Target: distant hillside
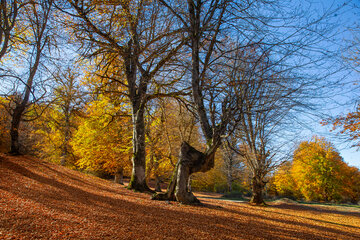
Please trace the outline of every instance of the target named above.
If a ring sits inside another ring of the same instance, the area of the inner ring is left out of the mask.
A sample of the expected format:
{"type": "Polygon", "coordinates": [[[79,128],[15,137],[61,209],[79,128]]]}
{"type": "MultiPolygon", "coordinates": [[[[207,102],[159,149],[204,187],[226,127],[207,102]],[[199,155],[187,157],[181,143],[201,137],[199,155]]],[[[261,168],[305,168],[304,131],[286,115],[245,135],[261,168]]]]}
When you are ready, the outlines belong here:
{"type": "Polygon", "coordinates": [[[0,155],[0,239],[209,239],[345,239],[360,239],[360,213],[347,210],[302,206],[288,203],[265,207],[256,207],[243,203],[238,203],[204,198],[200,198],[204,205],[200,206],[186,206],[175,203],[153,201],[149,199],[149,195],[129,191],[120,185],[30,157],[17,157],[0,155]]]}

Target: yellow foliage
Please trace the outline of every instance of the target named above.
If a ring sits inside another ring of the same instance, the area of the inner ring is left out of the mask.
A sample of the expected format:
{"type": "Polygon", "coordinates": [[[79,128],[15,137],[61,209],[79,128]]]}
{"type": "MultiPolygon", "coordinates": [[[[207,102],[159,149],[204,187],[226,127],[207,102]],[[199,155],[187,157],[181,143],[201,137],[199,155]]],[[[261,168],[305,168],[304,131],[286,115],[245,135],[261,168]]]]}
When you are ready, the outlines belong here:
{"type": "Polygon", "coordinates": [[[354,167],[349,167],[342,159],[338,152],[333,148],[332,144],[323,138],[313,137],[312,141],[306,141],[302,142],[294,153],[294,158],[292,163],[288,163],[279,168],[272,180],[272,182],[276,189],[276,193],[282,196],[292,196],[298,198],[304,197],[307,200],[311,201],[315,200],[326,201],[346,201],[357,202],[360,198],[360,173],[358,169],[354,167]]]}
{"type": "Polygon", "coordinates": [[[193,174],[192,179],[192,188],[195,190],[205,191],[216,192],[226,192],[227,190],[227,184],[226,175],[224,174],[223,167],[224,162],[222,156],[221,158],[220,154],[216,154],[215,159],[215,164],[214,168],[207,172],[203,173],[201,172],[193,174]]]}
{"type": "Polygon", "coordinates": [[[292,164],[291,162],[287,162],[284,164],[277,170],[275,175],[272,180],[272,184],[274,185],[276,193],[277,194],[281,196],[291,197],[294,196],[295,183],[292,176],[290,171],[291,171],[292,164]]]}
{"type": "Polygon", "coordinates": [[[126,110],[126,105],[119,105],[115,106],[110,100],[110,99],[104,96],[100,96],[98,100],[91,102],[87,107],[86,117],[84,118],[75,134],[72,142],[72,146],[75,154],[78,158],[76,164],[79,168],[94,171],[105,171],[112,174],[116,172],[121,168],[129,172],[131,167],[130,161],[131,157],[131,136],[132,136],[130,119],[127,117],[116,117],[115,115],[126,110]]]}
{"type": "Polygon", "coordinates": [[[185,111],[176,101],[161,99],[146,117],[147,127],[146,135],[147,149],[147,158],[148,177],[154,177],[162,179],[167,179],[171,178],[172,172],[178,160],[179,149],[182,141],[188,141],[192,139],[199,138],[199,134],[195,125],[195,121],[188,112],[185,114],[180,111],[185,111]],[[193,131],[188,131],[190,127],[193,131]]]}
{"type": "Polygon", "coordinates": [[[9,135],[9,129],[10,117],[6,110],[5,105],[7,105],[8,101],[5,99],[1,97],[0,98],[0,152],[7,152],[9,149],[10,136],[9,135]]]}
{"type": "Polygon", "coordinates": [[[341,197],[340,193],[342,177],[340,170],[340,166],[342,162],[342,159],[339,154],[333,147],[330,142],[328,142],[323,138],[314,137],[312,141],[302,142],[294,154],[294,159],[292,169],[291,168],[292,175],[296,184],[296,189],[308,200],[323,200],[327,201],[340,199],[341,197]]]}

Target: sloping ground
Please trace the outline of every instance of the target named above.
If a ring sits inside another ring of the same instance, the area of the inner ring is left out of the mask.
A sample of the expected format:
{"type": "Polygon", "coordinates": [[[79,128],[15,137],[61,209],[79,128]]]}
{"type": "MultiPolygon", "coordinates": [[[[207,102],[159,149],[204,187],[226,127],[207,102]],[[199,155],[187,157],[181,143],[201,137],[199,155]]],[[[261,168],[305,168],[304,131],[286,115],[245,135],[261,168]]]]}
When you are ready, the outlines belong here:
{"type": "Polygon", "coordinates": [[[202,198],[203,206],[186,206],[175,203],[160,202],[150,200],[148,195],[130,191],[119,185],[52,164],[28,157],[11,157],[0,154],[0,239],[209,239],[360,239],[360,213],[355,211],[342,211],[329,208],[324,209],[299,205],[281,204],[265,207],[254,207],[244,203],[237,203],[206,198],[202,198]]]}

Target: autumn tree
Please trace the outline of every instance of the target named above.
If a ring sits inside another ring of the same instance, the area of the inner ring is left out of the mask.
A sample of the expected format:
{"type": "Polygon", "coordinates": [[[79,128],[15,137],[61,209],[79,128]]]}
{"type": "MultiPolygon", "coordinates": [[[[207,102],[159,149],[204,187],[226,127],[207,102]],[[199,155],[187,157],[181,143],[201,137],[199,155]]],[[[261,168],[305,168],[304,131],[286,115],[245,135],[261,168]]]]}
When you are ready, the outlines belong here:
{"type": "Polygon", "coordinates": [[[76,112],[80,110],[81,106],[82,99],[85,94],[81,92],[78,80],[79,77],[77,73],[69,68],[67,68],[60,74],[56,74],[55,80],[58,85],[54,90],[56,98],[56,103],[62,115],[58,122],[58,126],[62,131],[63,135],[63,139],[61,142],[61,165],[65,165],[70,155],[71,151],[70,146],[70,142],[72,135],[72,128],[74,128],[74,119],[76,112]]]}
{"type": "Polygon", "coordinates": [[[74,63],[71,67],[67,65],[64,69],[57,67],[58,71],[53,74],[53,83],[52,96],[49,100],[51,105],[43,105],[44,111],[41,117],[35,121],[36,129],[35,134],[39,135],[40,139],[37,144],[38,151],[41,157],[55,161],[60,159],[60,165],[74,164],[75,160],[72,151],[70,143],[73,133],[77,128],[77,118],[81,111],[81,109],[84,105],[85,94],[83,89],[80,88],[79,75],[74,63]]]}
{"type": "Polygon", "coordinates": [[[177,26],[172,24],[170,12],[159,5],[158,1],[109,1],[105,2],[93,1],[75,1],[69,0],[62,8],[71,18],[69,24],[72,28],[76,38],[80,41],[84,56],[94,60],[95,64],[102,70],[101,77],[107,81],[118,82],[124,87],[124,91],[118,92],[122,96],[126,96],[132,109],[133,135],[133,170],[129,188],[140,191],[150,191],[146,183],[145,172],[146,168],[145,143],[145,124],[144,117],[146,104],[150,99],[168,94],[163,92],[161,87],[152,88],[151,86],[160,86],[167,81],[174,82],[173,79],[157,78],[160,70],[164,69],[169,60],[174,58],[179,49],[186,43],[180,32],[177,26]]]}
{"type": "Polygon", "coordinates": [[[171,98],[162,98],[154,100],[152,105],[148,107],[146,134],[147,136],[148,155],[149,159],[147,169],[149,178],[151,175],[151,171],[154,176],[156,189],[160,190],[158,183],[166,181],[171,177],[171,173],[176,164],[179,150],[178,142],[185,141],[193,144],[200,137],[196,120],[190,112],[186,108],[182,102],[171,98]]]}
{"type": "Polygon", "coordinates": [[[327,201],[339,199],[341,196],[339,195],[342,183],[342,176],[341,169],[342,159],[338,152],[334,148],[331,143],[322,138],[314,137],[312,141],[306,141],[301,143],[295,152],[292,169],[292,173],[296,186],[303,196],[308,200],[320,200],[327,201]]]}
{"type": "MultiPolygon", "coordinates": [[[[228,191],[228,177],[224,169],[224,158],[219,150],[215,156],[214,165],[212,169],[206,172],[198,172],[191,175],[191,179],[188,181],[192,183],[188,191],[193,190],[198,191],[215,192],[224,193],[228,191]]],[[[235,181],[233,181],[231,186],[234,186],[235,181]]]]}
{"type": "Polygon", "coordinates": [[[341,167],[342,171],[341,171],[343,178],[341,195],[343,199],[343,201],[350,202],[354,204],[357,204],[360,200],[360,171],[358,168],[349,166],[345,163],[343,162],[341,167]]]}
{"type": "Polygon", "coordinates": [[[231,71],[225,72],[217,71],[211,68],[214,61],[221,59],[221,55],[216,54],[217,45],[223,37],[221,29],[228,16],[228,11],[230,7],[230,1],[193,1],[189,0],[186,7],[173,2],[161,1],[176,17],[189,37],[189,54],[191,57],[191,62],[188,66],[192,98],[192,105],[197,118],[199,121],[206,145],[206,150],[202,152],[196,149],[187,142],[182,142],[180,150],[180,156],[173,174],[172,180],[169,185],[166,193],[155,195],[153,199],[165,200],[163,199],[175,200],[187,204],[200,202],[188,188],[189,177],[196,172],[206,172],[214,167],[214,160],[216,151],[221,144],[222,135],[224,135],[230,122],[235,120],[241,110],[235,106],[240,106],[241,99],[237,97],[242,85],[237,79],[231,78],[231,71]]]}
{"type": "Polygon", "coordinates": [[[0,97],[0,151],[3,152],[8,152],[9,144],[8,146],[9,140],[9,122],[10,124],[9,117],[10,117],[7,111],[5,106],[7,106],[8,102],[5,98],[0,97]]]}
{"type": "MultiPolygon", "coordinates": [[[[184,160],[179,161],[178,174],[173,173],[177,180],[178,186],[174,184],[169,186],[167,195],[159,195],[155,198],[175,199],[185,203],[197,202],[184,183],[194,171],[207,171],[213,167],[213,154],[221,144],[222,137],[232,132],[244,111],[242,104],[245,95],[248,90],[246,81],[250,79],[248,76],[244,82],[240,77],[242,59],[237,58],[239,50],[248,49],[257,45],[261,51],[260,56],[272,56],[271,66],[277,65],[283,77],[287,74],[287,80],[291,79],[299,87],[310,86],[318,76],[306,77],[301,73],[303,68],[320,67],[330,55],[325,51],[318,51],[318,43],[322,40],[327,40],[318,36],[330,36],[332,28],[319,28],[319,24],[324,24],[333,14],[333,10],[327,11],[323,14],[318,14],[314,21],[309,21],[306,12],[289,10],[289,2],[277,1],[202,1],[198,0],[188,1],[186,6],[177,2],[161,0],[160,2],[171,11],[185,31],[189,39],[188,59],[186,67],[188,71],[192,93],[192,104],[195,114],[199,121],[207,147],[203,153],[184,144],[180,155],[184,160]],[[193,160],[187,159],[189,152],[194,152],[193,160]],[[195,164],[196,157],[199,165],[195,164]],[[173,195],[174,191],[179,193],[173,195]]],[[[250,75],[254,74],[253,69],[248,68],[250,75]]],[[[254,67],[259,64],[255,60],[254,67]]]]}
{"type": "Polygon", "coordinates": [[[234,181],[239,180],[241,176],[241,174],[245,167],[243,160],[237,153],[237,152],[233,150],[233,146],[236,145],[237,139],[235,139],[234,134],[227,139],[227,141],[224,141],[221,147],[221,151],[223,160],[223,168],[226,176],[228,192],[232,192],[233,190],[233,185],[234,181]]]}
{"type": "Polygon", "coordinates": [[[105,172],[115,176],[115,181],[122,184],[123,182],[123,175],[130,172],[131,148],[131,127],[130,114],[128,111],[128,106],[121,102],[114,102],[111,98],[101,95],[97,99],[90,102],[85,106],[86,111],[83,118],[80,121],[78,129],[74,134],[71,144],[77,160],[75,165],[81,169],[97,172],[105,172]]]}
{"type": "Polygon", "coordinates": [[[294,158],[292,162],[286,162],[276,171],[272,181],[276,194],[281,196],[292,197],[299,199],[304,198],[311,201],[315,200],[319,201],[340,201],[356,203],[360,200],[358,183],[360,174],[359,169],[347,165],[342,159],[337,151],[333,148],[332,144],[323,138],[313,137],[312,141],[306,141],[302,142],[294,153],[294,158]]]}
{"type": "Polygon", "coordinates": [[[19,11],[26,3],[25,1],[13,0],[1,0],[0,5],[0,61],[8,51],[12,43],[14,43],[14,29],[15,25],[19,23],[18,14],[19,16],[19,11]]]}
{"type": "Polygon", "coordinates": [[[24,118],[30,105],[37,100],[34,87],[35,83],[40,84],[40,82],[35,80],[40,77],[39,69],[43,63],[42,61],[46,51],[50,50],[50,34],[51,28],[49,24],[52,10],[53,1],[37,1],[35,2],[30,2],[21,8],[21,19],[18,23],[21,27],[22,40],[17,49],[17,53],[6,65],[7,69],[2,77],[7,79],[6,89],[7,93],[5,94],[11,103],[8,110],[11,116],[11,124],[10,128],[11,146],[10,153],[15,154],[20,154],[19,131],[20,123],[26,118],[24,118]],[[10,70],[11,68],[10,64],[18,64],[23,67],[21,70],[17,71],[10,70]]]}
{"type": "Polygon", "coordinates": [[[297,189],[295,184],[294,179],[291,173],[292,165],[292,161],[287,161],[282,164],[276,171],[272,179],[271,183],[274,188],[275,192],[275,194],[279,196],[292,197],[301,197],[301,193],[297,194],[297,189]]]}

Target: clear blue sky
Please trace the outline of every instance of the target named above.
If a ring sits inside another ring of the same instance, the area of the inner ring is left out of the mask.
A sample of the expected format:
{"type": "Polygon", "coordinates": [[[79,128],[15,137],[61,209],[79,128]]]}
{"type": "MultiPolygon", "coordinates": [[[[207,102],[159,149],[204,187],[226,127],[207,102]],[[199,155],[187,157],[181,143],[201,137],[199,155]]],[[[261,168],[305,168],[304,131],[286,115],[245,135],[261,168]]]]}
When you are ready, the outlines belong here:
{"type": "MultiPolygon", "coordinates": [[[[321,101],[320,106],[322,106],[319,110],[319,115],[324,114],[332,116],[342,115],[355,110],[355,100],[360,101],[360,74],[354,71],[341,80],[344,85],[339,85],[335,88],[329,89],[331,97],[323,99],[314,99],[314,101],[321,101]],[[353,85],[354,81],[359,85],[353,85]]],[[[352,7],[347,7],[340,13],[335,15],[340,25],[338,30],[340,34],[337,38],[337,43],[341,46],[346,46],[353,37],[355,32],[359,32],[360,37],[360,30],[354,31],[354,27],[360,25],[360,1],[334,0],[310,0],[305,3],[311,3],[310,8],[315,9],[320,12],[324,9],[336,7],[348,2],[352,7]],[[352,8],[357,5],[358,8],[352,8]]],[[[324,136],[328,141],[332,142],[343,158],[345,162],[352,166],[357,166],[360,170],[360,152],[355,148],[351,148],[351,143],[346,141],[344,135],[337,135],[333,132],[330,132],[330,127],[325,127],[320,124],[321,116],[310,116],[304,116],[307,127],[305,126],[300,137],[299,141],[310,140],[313,135],[324,136]]],[[[330,77],[330,80],[335,80],[340,79],[344,76],[344,73],[330,77]]],[[[343,50],[345,55],[347,51],[346,48],[343,50]]]]}

